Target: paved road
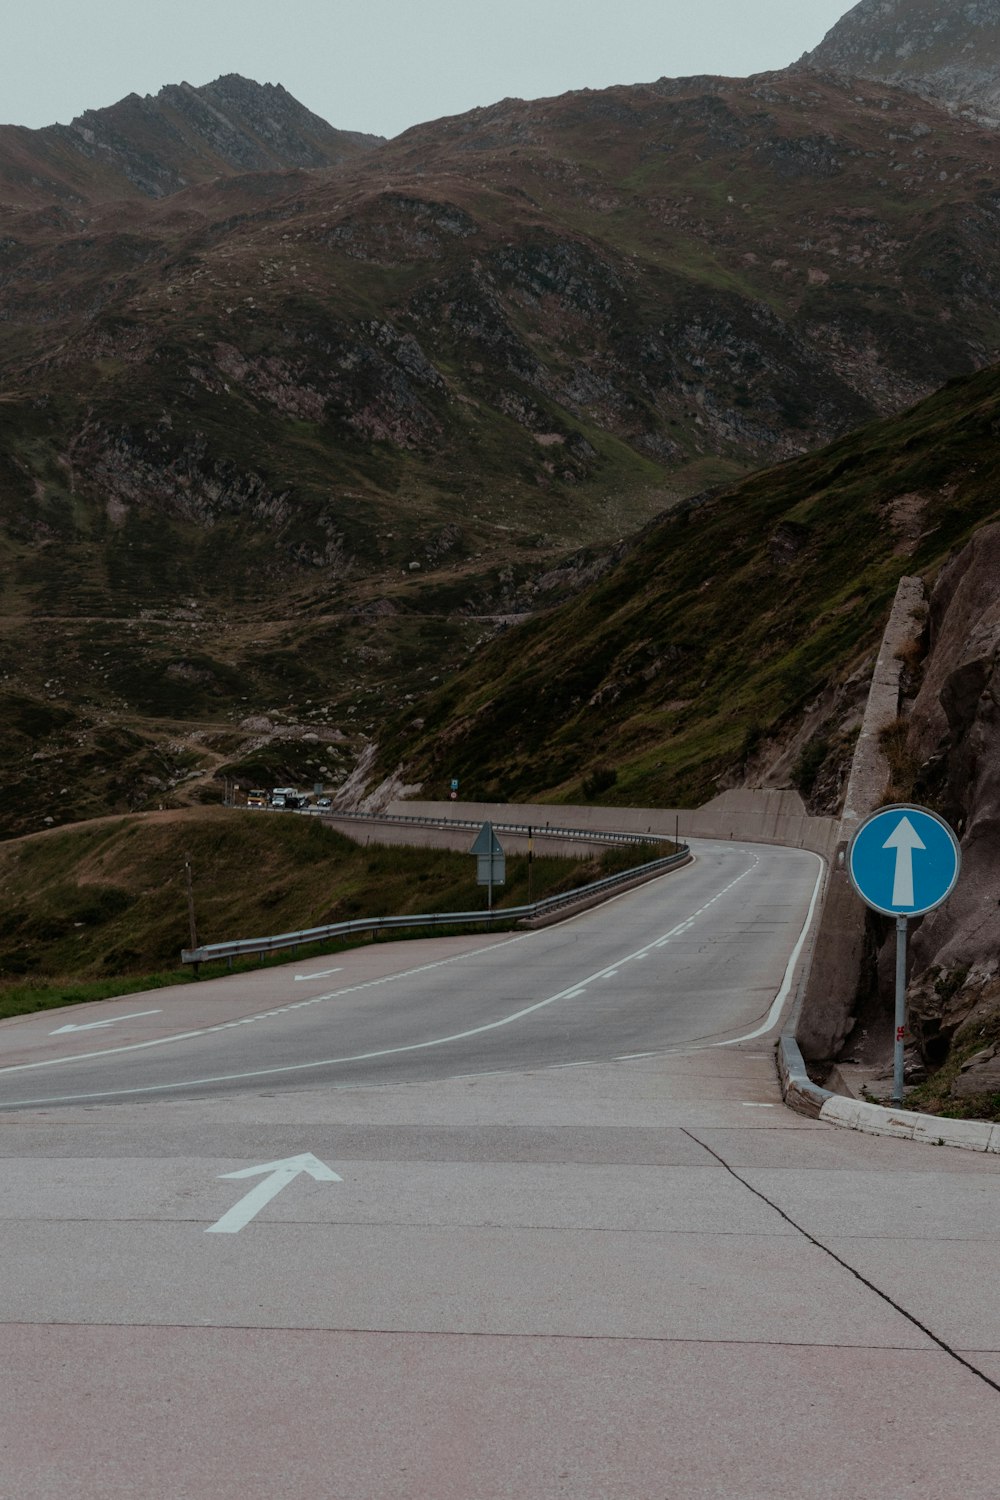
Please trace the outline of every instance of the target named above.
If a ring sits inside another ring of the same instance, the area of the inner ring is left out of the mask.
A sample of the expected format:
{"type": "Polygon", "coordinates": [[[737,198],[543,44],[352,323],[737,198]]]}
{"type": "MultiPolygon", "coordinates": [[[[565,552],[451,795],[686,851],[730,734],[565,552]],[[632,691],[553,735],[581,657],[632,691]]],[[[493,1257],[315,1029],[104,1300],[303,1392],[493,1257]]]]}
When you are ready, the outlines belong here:
{"type": "Polygon", "coordinates": [[[509,937],[395,944],[196,987],[132,997],[112,1009],[91,1007],[72,1021],[100,1020],[100,1030],[61,1032],[49,1013],[1,1026],[0,1104],[33,1106],[148,1096],[157,1091],[201,1096],[262,1085],[280,1089],[311,1082],[394,1083],[614,1058],[638,1052],[714,1043],[748,1034],[765,1023],[809,910],[822,869],[818,857],[803,851],[704,843],[694,864],[553,928],[509,937]]]}
{"type": "Polygon", "coordinates": [[[703,847],[698,865],[565,926],[518,941],[464,940],[364,950],[350,971],[339,958],[2,1025],[4,1095],[22,1101],[0,1117],[0,1319],[5,1325],[0,1397],[0,1495],[32,1500],[592,1500],[829,1500],[996,1500],[1000,1455],[1000,1306],[990,1292],[1000,1270],[1000,1159],[836,1131],[782,1109],[766,1023],[811,899],[817,862],[802,853],[703,847]],[[236,1233],[215,1232],[258,1180],[230,1174],[310,1152],[340,1179],[295,1178],[236,1233]],[[308,1051],[340,1036],[383,1057],[331,1064],[347,1048],[308,1051]],[[104,1098],[28,1107],[30,1097],[68,1098],[75,1090],[104,1098]],[[220,1082],[192,1082],[207,1060],[220,1082]],[[108,1020],[97,1032],[58,1030],[108,1020]]]}

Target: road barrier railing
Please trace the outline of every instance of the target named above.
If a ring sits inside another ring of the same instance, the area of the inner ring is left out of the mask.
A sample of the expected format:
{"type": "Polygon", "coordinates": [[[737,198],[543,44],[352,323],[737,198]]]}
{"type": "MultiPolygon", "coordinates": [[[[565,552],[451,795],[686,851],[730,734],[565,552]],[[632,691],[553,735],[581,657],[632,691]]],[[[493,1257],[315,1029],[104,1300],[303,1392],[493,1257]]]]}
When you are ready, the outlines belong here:
{"type": "MultiPolygon", "coordinates": [[[[650,832],[642,833],[593,829],[567,828],[547,823],[517,823],[492,820],[491,825],[497,834],[543,837],[620,845],[635,845],[676,842],[671,835],[650,832]]],[[[477,831],[482,827],[483,819],[434,818],[416,815],[351,813],[313,807],[305,807],[294,810],[298,815],[316,816],[340,822],[377,823],[417,826],[445,830],[463,829],[477,831]]]]}
{"type": "MultiPolygon", "coordinates": [[[[527,905],[492,910],[361,918],[293,932],[205,945],[181,951],[182,963],[198,965],[216,960],[228,960],[231,965],[233,959],[328,942],[351,936],[403,930],[478,925],[494,928],[532,922],[568,906],[578,905],[627,885],[679,867],[690,860],[689,846],[682,844],[674,854],[527,905]]],[[[657,836],[643,837],[628,835],[622,837],[633,843],[674,842],[657,836]]]]}

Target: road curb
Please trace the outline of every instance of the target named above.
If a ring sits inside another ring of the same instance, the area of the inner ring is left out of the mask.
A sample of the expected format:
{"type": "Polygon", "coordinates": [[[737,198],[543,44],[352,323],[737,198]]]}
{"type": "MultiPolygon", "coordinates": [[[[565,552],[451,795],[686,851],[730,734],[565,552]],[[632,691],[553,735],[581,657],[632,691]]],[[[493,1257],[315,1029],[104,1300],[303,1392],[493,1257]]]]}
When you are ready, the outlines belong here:
{"type": "Polygon", "coordinates": [[[969,1150],[1000,1154],[1000,1125],[985,1121],[959,1120],[886,1107],[835,1094],[815,1084],[808,1076],[802,1056],[794,1037],[784,1034],[778,1041],[776,1056],[783,1097],[786,1105],[797,1113],[835,1125],[868,1134],[882,1135],[969,1150]]]}

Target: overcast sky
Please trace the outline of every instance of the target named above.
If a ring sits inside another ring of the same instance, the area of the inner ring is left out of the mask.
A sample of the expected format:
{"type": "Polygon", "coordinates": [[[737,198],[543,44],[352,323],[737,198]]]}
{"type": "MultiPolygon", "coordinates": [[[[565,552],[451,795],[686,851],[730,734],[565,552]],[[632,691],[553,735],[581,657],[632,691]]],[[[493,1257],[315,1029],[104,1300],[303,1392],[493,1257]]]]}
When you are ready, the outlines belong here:
{"type": "Polygon", "coordinates": [[[851,6],[851,0],[489,0],[266,0],[23,0],[6,8],[0,64],[0,122],[38,127],[113,103],[128,93],[155,93],[165,83],[202,84],[232,71],[262,82],[281,83],[305,105],[337,127],[390,136],[421,122],[514,96],[527,98],[696,73],[740,75],[786,66],[814,45],[851,6]]]}

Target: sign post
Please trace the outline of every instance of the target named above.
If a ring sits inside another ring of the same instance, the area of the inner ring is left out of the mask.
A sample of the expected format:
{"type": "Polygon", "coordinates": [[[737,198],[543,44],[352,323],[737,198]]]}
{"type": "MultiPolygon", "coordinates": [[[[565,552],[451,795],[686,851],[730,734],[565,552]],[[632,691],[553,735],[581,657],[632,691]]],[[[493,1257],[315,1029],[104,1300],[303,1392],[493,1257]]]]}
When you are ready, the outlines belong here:
{"type": "Polygon", "coordinates": [[[487,822],[482,827],[474,843],[470,852],[477,855],[478,863],[478,883],[488,887],[488,910],[493,911],[493,898],[494,886],[505,883],[505,857],[503,849],[496,837],[491,823],[487,822]]]}
{"type": "Polygon", "coordinates": [[[928,809],[907,805],[895,805],[878,810],[860,825],[847,851],[847,874],[856,892],[871,909],[895,919],[897,938],[895,993],[895,1030],[892,1104],[902,1105],[904,1086],[903,1066],[906,1029],[906,982],[908,922],[938,907],[947,899],[958,880],[962,856],[957,837],[946,822],[928,809]]]}

